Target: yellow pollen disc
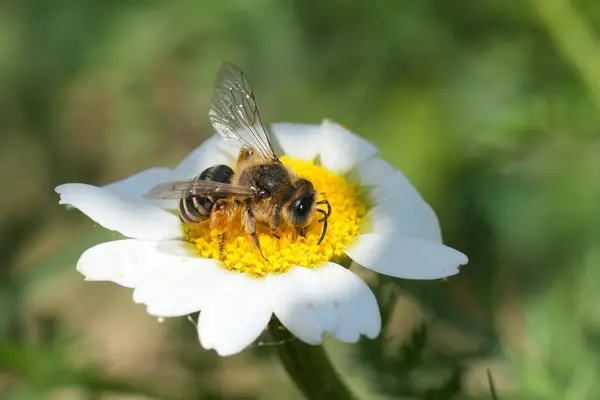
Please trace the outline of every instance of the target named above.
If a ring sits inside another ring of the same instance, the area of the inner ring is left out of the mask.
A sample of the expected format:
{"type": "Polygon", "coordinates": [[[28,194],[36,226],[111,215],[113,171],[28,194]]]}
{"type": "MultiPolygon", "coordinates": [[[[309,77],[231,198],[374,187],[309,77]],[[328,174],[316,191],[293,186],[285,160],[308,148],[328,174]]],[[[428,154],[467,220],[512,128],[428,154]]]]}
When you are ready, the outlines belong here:
{"type": "MultiPolygon", "coordinates": [[[[328,199],[332,209],[325,238],[321,244],[317,244],[323,229],[323,223],[318,222],[323,216],[320,212],[315,212],[313,220],[307,230],[306,237],[302,237],[292,228],[286,225],[283,220],[277,234],[279,238],[272,236],[268,226],[257,222],[257,231],[262,252],[266,260],[253,245],[250,239],[244,232],[239,211],[234,221],[225,233],[225,244],[222,252],[219,251],[218,232],[210,229],[208,221],[198,224],[188,224],[183,227],[188,240],[195,245],[200,256],[220,260],[230,270],[248,273],[257,276],[264,276],[270,273],[281,273],[293,266],[301,266],[310,268],[319,263],[342,257],[346,247],[359,233],[359,225],[367,209],[359,200],[356,195],[357,186],[349,184],[345,179],[312,162],[302,161],[283,156],[280,160],[298,175],[312,182],[318,194],[317,200],[328,199]]],[[[326,205],[316,205],[326,211],[326,205]]]]}

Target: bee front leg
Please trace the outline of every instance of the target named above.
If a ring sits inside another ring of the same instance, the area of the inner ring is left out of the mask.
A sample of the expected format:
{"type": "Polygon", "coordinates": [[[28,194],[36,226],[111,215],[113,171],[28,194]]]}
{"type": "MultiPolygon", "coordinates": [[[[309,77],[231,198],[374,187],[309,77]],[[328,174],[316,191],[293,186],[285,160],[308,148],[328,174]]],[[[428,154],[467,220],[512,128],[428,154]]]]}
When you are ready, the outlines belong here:
{"type": "Polygon", "coordinates": [[[225,232],[231,223],[238,206],[235,202],[225,199],[219,199],[213,205],[210,216],[210,228],[218,231],[218,244],[219,252],[223,253],[225,244],[226,236],[225,232]]]}
{"type": "Polygon", "coordinates": [[[242,222],[244,226],[245,231],[250,237],[255,248],[258,249],[262,256],[266,261],[266,257],[262,253],[258,237],[256,230],[256,219],[253,211],[251,207],[251,203],[247,201],[245,204],[245,207],[242,214],[242,222]]]}
{"type": "Polygon", "coordinates": [[[280,225],[281,221],[281,205],[277,204],[274,208],[273,217],[270,222],[269,227],[270,225],[271,235],[280,240],[280,236],[276,233],[280,225]]]}

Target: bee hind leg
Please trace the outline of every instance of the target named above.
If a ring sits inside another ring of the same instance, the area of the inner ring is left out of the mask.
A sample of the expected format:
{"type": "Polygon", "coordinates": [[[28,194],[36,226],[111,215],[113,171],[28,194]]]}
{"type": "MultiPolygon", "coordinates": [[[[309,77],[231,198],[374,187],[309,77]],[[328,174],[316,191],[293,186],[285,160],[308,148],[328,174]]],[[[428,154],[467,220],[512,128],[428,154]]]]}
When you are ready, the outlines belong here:
{"type": "Polygon", "coordinates": [[[227,228],[231,223],[237,207],[236,203],[226,199],[219,199],[214,203],[210,216],[210,228],[218,231],[217,239],[219,252],[223,254],[226,242],[226,232],[227,228]]]}
{"type": "Polygon", "coordinates": [[[273,217],[269,225],[270,227],[271,235],[276,238],[280,240],[280,236],[276,233],[280,225],[281,221],[281,205],[276,205],[273,213],[273,217]]]}
{"type": "Polygon", "coordinates": [[[221,231],[218,235],[217,239],[218,241],[218,248],[220,254],[221,252],[221,255],[224,251],[226,240],[226,233],[222,232],[221,231]]]}

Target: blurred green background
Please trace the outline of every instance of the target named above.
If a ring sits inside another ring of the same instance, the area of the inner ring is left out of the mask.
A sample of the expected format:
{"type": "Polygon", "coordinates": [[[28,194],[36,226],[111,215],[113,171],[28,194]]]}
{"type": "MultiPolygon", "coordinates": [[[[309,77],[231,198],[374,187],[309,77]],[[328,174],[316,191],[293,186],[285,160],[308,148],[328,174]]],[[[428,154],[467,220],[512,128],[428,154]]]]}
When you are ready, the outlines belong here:
{"type": "Polygon", "coordinates": [[[491,399],[488,371],[501,399],[600,399],[600,42],[600,3],[589,0],[502,0],[306,1],[64,0],[10,0],[0,3],[0,333],[0,399],[301,399],[280,364],[273,346],[258,346],[226,359],[201,349],[191,324],[183,318],[157,322],[131,301],[131,291],[108,283],[85,283],[74,267],[79,255],[89,246],[114,237],[78,212],[58,206],[54,186],[67,182],[108,183],[155,165],[173,165],[212,132],[206,113],[216,71],[224,59],[243,67],[259,97],[264,120],[319,123],[325,116],[339,122],[379,145],[385,158],[403,170],[439,214],[446,243],[466,253],[471,261],[458,276],[439,282],[402,281],[362,273],[380,299],[385,330],[377,341],[363,340],[355,346],[327,340],[326,348],[351,388],[364,399],[491,399]]]}

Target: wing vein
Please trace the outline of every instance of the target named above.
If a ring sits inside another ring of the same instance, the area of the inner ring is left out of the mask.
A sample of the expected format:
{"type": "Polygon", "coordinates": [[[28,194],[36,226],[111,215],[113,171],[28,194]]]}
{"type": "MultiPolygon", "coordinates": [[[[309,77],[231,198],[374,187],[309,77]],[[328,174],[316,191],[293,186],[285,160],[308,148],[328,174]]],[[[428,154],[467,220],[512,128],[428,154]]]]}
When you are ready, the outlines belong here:
{"type": "Polygon", "coordinates": [[[144,197],[152,199],[176,199],[185,198],[189,196],[213,196],[217,195],[222,196],[247,197],[252,197],[258,195],[258,191],[254,188],[247,186],[226,183],[208,180],[190,179],[192,180],[175,181],[159,184],[144,195],[144,197]]]}
{"type": "Polygon", "coordinates": [[[267,131],[262,121],[254,93],[245,75],[238,67],[231,63],[225,61],[220,69],[215,83],[215,87],[209,111],[209,117],[214,128],[222,137],[235,140],[252,150],[266,161],[276,160],[277,156],[274,151],[267,131]]]}

